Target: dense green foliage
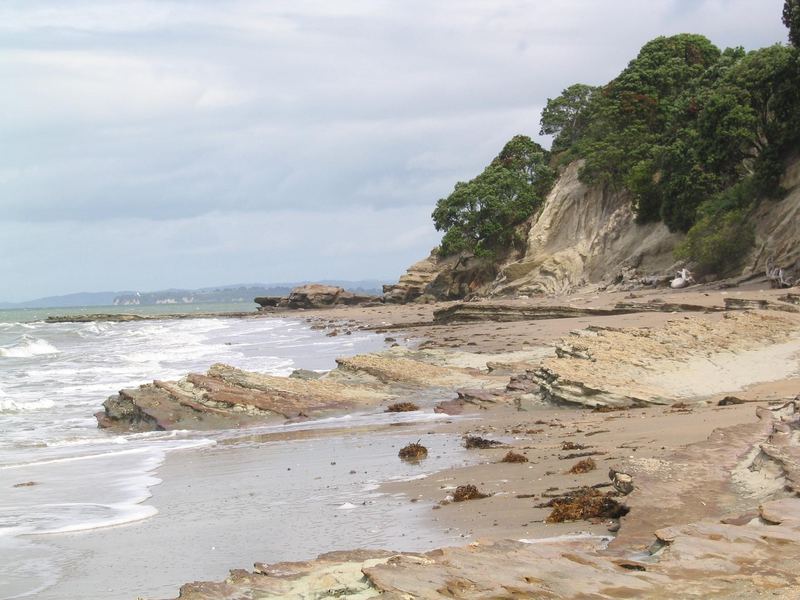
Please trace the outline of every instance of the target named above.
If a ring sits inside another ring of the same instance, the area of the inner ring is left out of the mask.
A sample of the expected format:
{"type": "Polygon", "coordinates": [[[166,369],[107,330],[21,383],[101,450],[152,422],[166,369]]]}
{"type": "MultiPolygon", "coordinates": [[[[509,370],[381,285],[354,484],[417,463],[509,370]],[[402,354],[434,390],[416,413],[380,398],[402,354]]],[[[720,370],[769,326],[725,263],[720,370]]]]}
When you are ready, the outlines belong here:
{"type": "Polygon", "coordinates": [[[588,124],[589,108],[593,95],[598,89],[584,84],[574,84],[562,92],[560,96],[554,99],[548,98],[547,104],[542,114],[540,124],[540,135],[555,135],[552,151],[556,152],[567,149],[581,138],[588,124]]]}
{"type": "Polygon", "coordinates": [[[698,207],[747,177],[753,177],[750,189],[755,195],[779,195],[778,178],[782,168],[781,158],[800,138],[800,60],[797,49],[778,45],[747,53],[738,48],[721,51],[703,36],[683,34],[651,40],[617,78],[596,91],[586,86],[571,86],[558,98],[549,101],[542,115],[542,133],[554,133],[554,151],[562,151],[569,159],[582,158],[585,162],[580,176],[586,182],[626,188],[632,192],[640,221],[662,220],[672,229],[687,231],[698,221],[698,207]],[[578,129],[553,126],[554,117],[565,104],[580,116],[578,129]],[[576,100],[575,90],[589,90],[576,100]]]}
{"type": "Polygon", "coordinates": [[[796,47],[800,47],[800,0],[786,0],[784,5],[782,17],[784,25],[789,29],[789,41],[796,47]]]}
{"type": "Polygon", "coordinates": [[[677,254],[696,263],[699,272],[727,272],[740,262],[754,241],[746,219],[759,198],[781,197],[779,182],[787,155],[800,146],[800,0],[786,0],[782,14],[793,47],[779,44],[747,53],[741,47],[721,51],[703,36],[686,34],[658,38],[646,44],[620,75],[601,88],[576,85],[566,89],[559,98],[549,100],[541,118],[542,133],[554,135],[553,150],[560,164],[579,158],[585,160],[580,177],[587,183],[625,188],[632,193],[638,219],[643,222],[661,220],[671,229],[690,232],[677,254]]]}
{"type": "Polygon", "coordinates": [[[519,135],[508,142],[497,157],[476,177],[468,182],[459,182],[449,196],[438,201],[433,216],[435,227],[444,233],[440,249],[444,256],[467,250],[481,256],[490,256],[510,246],[514,241],[514,227],[529,217],[544,198],[554,179],[554,174],[549,165],[549,153],[528,137],[519,135]]]}
{"type": "Polygon", "coordinates": [[[457,185],[451,196],[440,200],[433,215],[436,227],[445,232],[441,248],[445,255],[465,250],[486,255],[513,242],[514,227],[528,217],[545,196],[560,166],[582,158],[581,178],[585,183],[630,190],[639,221],[663,221],[671,230],[689,232],[677,255],[696,264],[700,272],[722,274],[734,268],[745,256],[754,240],[747,222],[757,200],[782,196],[779,184],[787,156],[800,148],[800,0],[786,0],[782,15],[792,46],[776,45],[749,52],[740,47],[721,50],[701,35],[683,34],[651,40],[616,78],[602,87],[574,84],[550,100],[542,112],[540,135],[554,136],[550,155],[527,137],[516,136],[478,178],[457,185]]]}
{"type": "Polygon", "coordinates": [[[729,275],[739,268],[751,249],[755,239],[753,225],[748,221],[746,213],[742,210],[733,210],[716,215],[708,215],[701,217],[688,233],[685,240],[676,251],[676,258],[691,260],[699,273],[721,276],[729,275]]]}

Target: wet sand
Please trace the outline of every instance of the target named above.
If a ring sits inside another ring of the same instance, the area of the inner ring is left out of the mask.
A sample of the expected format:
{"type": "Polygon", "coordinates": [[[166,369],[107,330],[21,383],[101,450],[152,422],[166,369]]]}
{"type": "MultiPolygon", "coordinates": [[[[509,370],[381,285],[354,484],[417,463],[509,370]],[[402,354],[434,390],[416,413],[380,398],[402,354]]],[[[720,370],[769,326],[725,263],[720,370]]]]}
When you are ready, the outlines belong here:
{"type": "Polygon", "coordinates": [[[57,585],[36,595],[43,599],[129,599],[138,597],[174,597],[184,581],[209,577],[224,578],[231,568],[251,569],[254,559],[267,561],[298,560],[340,547],[390,548],[396,550],[428,549],[460,542],[459,531],[446,532],[430,527],[425,509],[400,494],[378,490],[379,483],[391,478],[406,479],[459,467],[476,459],[460,447],[457,438],[439,431],[441,419],[412,423],[405,414],[406,424],[336,428],[320,431],[296,430],[290,435],[279,433],[241,436],[202,450],[172,452],[156,473],[161,483],[151,488],[152,497],[145,502],[159,512],[146,520],[77,533],[29,537],[52,557],[61,573],[57,585]],[[400,446],[422,437],[431,450],[430,459],[419,465],[405,463],[396,458],[400,446]]]}

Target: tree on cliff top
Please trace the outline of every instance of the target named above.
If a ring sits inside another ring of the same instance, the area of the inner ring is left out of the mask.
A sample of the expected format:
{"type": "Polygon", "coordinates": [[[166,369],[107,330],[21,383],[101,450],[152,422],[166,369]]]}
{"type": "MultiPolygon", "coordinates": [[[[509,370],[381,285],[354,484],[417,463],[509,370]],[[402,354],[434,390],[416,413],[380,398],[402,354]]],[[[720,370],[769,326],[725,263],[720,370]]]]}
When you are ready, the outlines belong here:
{"type": "Polygon", "coordinates": [[[472,252],[479,256],[491,256],[508,247],[514,242],[514,228],[530,216],[543,200],[553,183],[554,173],[548,165],[549,153],[527,136],[518,135],[508,142],[496,158],[476,177],[468,182],[458,182],[449,196],[438,201],[432,216],[437,230],[445,232],[440,247],[441,255],[450,255],[463,251],[472,252]]]}
{"type": "Polygon", "coordinates": [[[597,91],[596,87],[577,83],[562,91],[561,95],[553,99],[549,98],[541,116],[540,125],[540,135],[550,135],[554,136],[551,152],[557,152],[567,149],[578,141],[585,130],[588,123],[590,102],[593,94],[597,91]]]}
{"type": "Polygon", "coordinates": [[[793,46],[800,48],[800,0],[786,0],[784,4],[782,19],[784,24],[789,30],[789,40],[793,46]]]}

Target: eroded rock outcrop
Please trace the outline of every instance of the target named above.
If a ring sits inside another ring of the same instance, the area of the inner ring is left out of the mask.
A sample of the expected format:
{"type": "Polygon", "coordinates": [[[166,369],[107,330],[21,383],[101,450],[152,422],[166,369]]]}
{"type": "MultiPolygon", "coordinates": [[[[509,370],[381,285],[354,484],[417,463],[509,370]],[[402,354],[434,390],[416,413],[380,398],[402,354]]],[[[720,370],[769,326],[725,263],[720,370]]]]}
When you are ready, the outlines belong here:
{"type": "MultiPolygon", "coordinates": [[[[579,307],[562,304],[535,304],[519,301],[481,301],[457,303],[434,311],[434,322],[438,324],[461,323],[489,321],[503,322],[590,317],[597,317],[646,312],[717,312],[725,309],[720,306],[657,301],[641,302],[620,302],[611,307],[579,307]]],[[[750,307],[731,306],[731,309],[750,307]]],[[[791,307],[787,310],[791,312],[791,307]]]]}
{"type": "Polygon", "coordinates": [[[123,430],[211,429],[221,427],[241,427],[273,417],[290,418],[329,410],[371,406],[391,397],[387,392],[360,386],[347,385],[329,380],[305,380],[297,378],[273,376],[244,371],[227,365],[216,364],[211,366],[206,374],[190,374],[178,381],[157,381],[132,389],[124,389],[104,402],[104,411],[96,414],[100,427],[123,430]]]}
{"type": "Polygon", "coordinates": [[[487,293],[489,286],[496,276],[500,265],[496,262],[464,254],[441,258],[435,248],[428,257],[412,265],[399,279],[398,283],[384,286],[384,301],[392,303],[401,303],[426,301],[459,299],[475,294],[487,293]]]}
{"type": "Polygon", "coordinates": [[[674,263],[672,251],[680,236],[673,234],[661,223],[641,225],[636,222],[629,194],[606,187],[590,187],[579,181],[580,161],[568,166],[549,194],[541,211],[535,218],[529,233],[527,249],[523,259],[504,268],[494,285],[494,293],[545,294],[564,293],[586,284],[607,282],[621,276],[631,279],[671,270],[674,263]]]}
{"type": "Polygon", "coordinates": [[[213,364],[205,374],[190,374],[177,381],[157,381],[132,389],[124,389],[104,401],[104,410],[96,414],[99,427],[125,431],[188,429],[206,429],[242,427],[276,418],[284,419],[313,416],[328,412],[361,409],[387,402],[414,389],[473,387],[502,387],[504,377],[488,375],[476,369],[432,364],[413,358],[406,349],[398,348],[383,353],[359,355],[338,360],[338,368],[319,377],[281,377],[246,371],[222,364],[213,364]]]}
{"type": "MultiPolygon", "coordinates": [[[[406,302],[421,298],[454,300],[469,296],[550,295],[567,293],[588,286],[620,288],[667,285],[677,266],[673,250],[683,238],[682,234],[670,232],[663,223],[637,224],[630,193],[607,186],[589,186],[579,181],[580,161],[575,161],[564,170],[540,209],[529,221],[526,249],[519,255],[510,254],[495,260],[493,264],[459,256],[440,258],[435,251],[427,258],[413,265],[397,284],[385,287],[386,300],[392,302],[406,302]]],[[[752,213],[751,220],[755,226],[756,244],[741,273],[746,277],[765,275],[768,264],[783,269],[795,282],[800,275],[800,170],[800,158],[789,161],[781,183],[787,194],[781,201],[763,200],[752,213]]]]}
{"type": "Polygon", "coordinates": [[[274,296],[254,298],[255,303],[259,304],[262,311],[280,308],[295,309],[308,309],[327,308],[335,306],[360,305],[383,302],[381,297],[357,294],[340,287],[321,284],[307,284],[293,289],[288,297],[274,296]]]}
{"type": "MultiPolygon", "coordinates": [[[[707,440],[686,446],[660,458],[629,458],[619,468],[628,477],[631,490],[625,500],[630,512],[622,518],[620,532],[610,546],[610,551],[621,554],[650,548],[654,531],[659,541],[656,545],[672,543],[683,527],[673,528],[676,524],[690,523],[711,517],[725,520],[728,515],[739,513],[749,516],[738,523],[743,525],[759,516],[758,505],[780,507],[783,503],[771,505],[772,501],[787,497],[795,497],[800,490],[800,446],[793,433],[800,426],[798,404],[797,400],[782,405],[756,409],[757,421],[715,430],[707,440]]],[[[780,522],[783,518],[777,517],[770,522],[780,522]]],[[[795,501],[800,508],[800,497],[795,501]]]]}
{"type": "Polygon", "coordinates": [[[784,269],[794,277],[800,277],[800,159],[796,158],[789,162],[780,184],[788,193],[779,201],[765,200],[758,206],[753,215],[755,225],[756,243],[745,270],[745,275],[751,274],[760,275],[764,273],[768,264],[784,269]]]}
{"type": "Polygon", "coordinates": [[[518,394],[526,392],[551,403],[596,407],[630,407],[672,403],[680,399],[701,397],[739,389],[751,384],[783,377],[791,373],[776,373],[774,365],[800,351],[800,319],[791,314],[752,312],[727,313],[717,322],[694,317],[671,321],[659,328],[626,329],[594,328],[577,331],[556,346],[556,355],[513,379],[507,390],[518,394]]]}

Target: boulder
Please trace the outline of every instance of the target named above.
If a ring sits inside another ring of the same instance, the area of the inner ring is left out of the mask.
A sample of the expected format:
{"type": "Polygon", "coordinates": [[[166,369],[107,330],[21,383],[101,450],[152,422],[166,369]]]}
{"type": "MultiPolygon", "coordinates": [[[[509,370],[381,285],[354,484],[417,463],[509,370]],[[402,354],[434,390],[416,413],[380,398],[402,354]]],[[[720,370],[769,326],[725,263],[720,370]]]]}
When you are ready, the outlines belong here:
{"type": "Polygon", "coordinates": [[[291,292],[287,300],[287,304],[289,308],[315,308],[332,306],[338,303],[341,297],[349,292],[340,287],[318,284],[310,284],[294,288],[291,292]]]}

